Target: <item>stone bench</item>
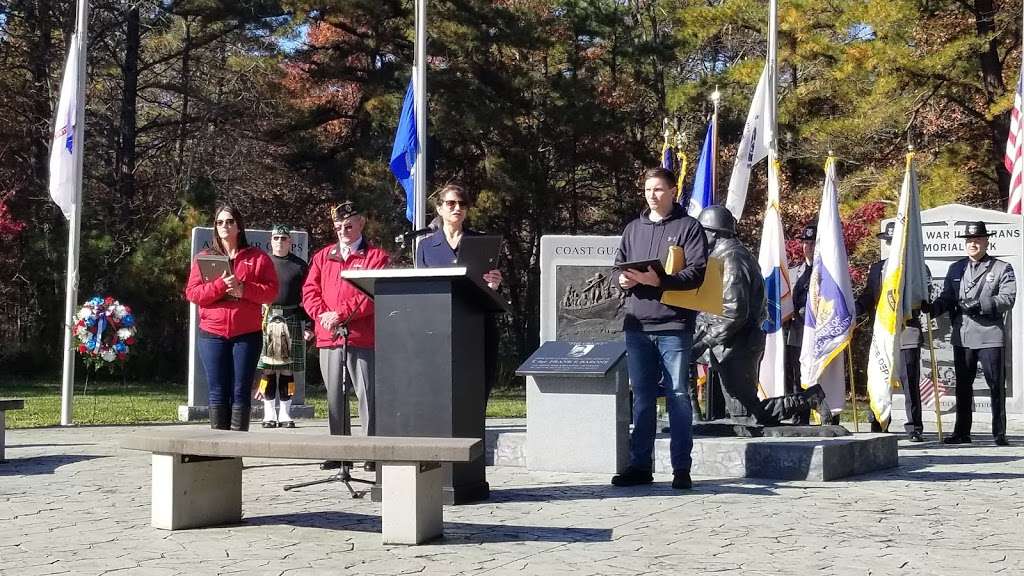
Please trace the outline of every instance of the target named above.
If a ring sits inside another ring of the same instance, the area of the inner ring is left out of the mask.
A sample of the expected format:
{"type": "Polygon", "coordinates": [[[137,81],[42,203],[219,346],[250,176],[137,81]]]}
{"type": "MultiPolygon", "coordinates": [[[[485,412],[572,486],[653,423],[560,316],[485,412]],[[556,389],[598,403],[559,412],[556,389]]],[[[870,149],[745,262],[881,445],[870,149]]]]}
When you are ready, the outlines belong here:
{"type": "Polygon", "coordinates": [[[483,443],[480,439],[461,438],[330,436],[326,435],[244,433],[198,428],[137,432],[121,442],[123,448],[152,452],[152,525],[157,528],[171,530],[235,523],[241,521],[242,480],[242,457],[376,462],[381,472],[382,491],[381,506],[383,544],[418,544],[442,535],[442,462],[471,462],[483,454],[483,443]]]}
{"type": "Polygon", "coordinates": [[[0,462],[5,461],[5,439],[6,419],[5,412],[11,410],[19,410],[24,408],[24,399],[0,399],[0,462]]]}

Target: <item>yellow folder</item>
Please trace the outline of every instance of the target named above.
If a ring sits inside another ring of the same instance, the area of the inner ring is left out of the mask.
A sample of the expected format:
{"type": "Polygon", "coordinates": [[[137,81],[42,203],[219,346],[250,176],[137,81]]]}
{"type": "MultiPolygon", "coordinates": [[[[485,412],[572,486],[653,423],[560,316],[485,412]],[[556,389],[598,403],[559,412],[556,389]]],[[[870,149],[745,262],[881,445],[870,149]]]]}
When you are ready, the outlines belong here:
{"type": "MultiPolygon", "coordinates": [[[[723,314],[723,262],[716,258],[709,258],[702,285],[696,289],[677,291],[664,291],[660,302],[667,305],[719,315],[723,314]]],[[[681,253],[681,249],[677,255],[670,252],[666,266],[666,271],[671,274],[676,273],[683,267],[681,253]],[[675,261],[677,259],[681,262],[677,266],[675,261]]]]}

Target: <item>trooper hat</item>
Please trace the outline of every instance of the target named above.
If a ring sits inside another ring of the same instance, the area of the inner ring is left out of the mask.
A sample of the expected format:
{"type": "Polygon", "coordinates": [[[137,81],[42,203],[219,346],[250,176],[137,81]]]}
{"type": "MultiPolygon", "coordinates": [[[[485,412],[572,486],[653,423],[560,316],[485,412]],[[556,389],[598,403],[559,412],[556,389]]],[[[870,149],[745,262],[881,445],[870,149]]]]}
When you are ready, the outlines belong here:
{"type": "Polygon", "coordinates": [[[891,242],[893,237],[895,225],[895,221],[889,221],[885,226],[883,231],[876,234],[876,238],[884,241],[891,242]]]}
{"type": "Polygon", "coordinates": [[[956,236],[960,238],[988,237],[995,234],[987,231],[986,223],[982,221],[977,221],[975,222],[969,222],[965,223],[963,233],[956,236]]]}
{"type": "Polygon", "coordinates": [[[817,229],[816,225],[810,224],[804,227],[801,231],[796,240],[805,241],[816,241],[816,233],[817,229]]]}
{"type": "Polygon", "coordinates": [[[331,206],[331,216],[333,221],[341,221],[356,215],[360,213],[359,212],[351,200],[347,200],[331,206]]]}
{"type": "Polygon", "coordinates": [[[277,224],[271,227],[271,236],[286,236],[290,238],[291,233],[289,227],[283,224],[277,224]]]}

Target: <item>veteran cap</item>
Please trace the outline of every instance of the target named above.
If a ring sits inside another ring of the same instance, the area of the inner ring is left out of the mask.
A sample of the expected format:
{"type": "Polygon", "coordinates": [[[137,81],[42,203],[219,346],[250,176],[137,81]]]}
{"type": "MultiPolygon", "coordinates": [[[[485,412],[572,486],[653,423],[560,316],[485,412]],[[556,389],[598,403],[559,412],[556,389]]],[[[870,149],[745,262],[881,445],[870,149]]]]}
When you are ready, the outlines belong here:
{"type": "Polygon", "coordinates": [[[359,212],[352,201],[348,200],[339,203],[331,207],[331,216],[333,221],[341,221],[356,215],[360,213],[359,212]]]}

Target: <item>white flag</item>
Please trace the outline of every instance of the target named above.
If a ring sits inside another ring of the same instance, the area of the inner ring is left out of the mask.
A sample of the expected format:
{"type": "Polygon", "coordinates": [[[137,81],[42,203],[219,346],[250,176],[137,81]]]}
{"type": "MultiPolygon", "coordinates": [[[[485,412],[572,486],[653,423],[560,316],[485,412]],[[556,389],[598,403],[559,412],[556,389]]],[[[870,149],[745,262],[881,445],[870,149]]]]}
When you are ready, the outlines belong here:
{"type": "Polygon", "coordinates": [[[841,411],[845,402],[845,386],[844,353],[852,339],[855,311],[848,256],[843,239],[843,229],[838,207],[838,186],[834,158],[829,158],[826,164],[826,176],[820,205],[815,249],[806,305],[801,353],[801,384],[804,389],[819,383],[825,391],[828,405],[835,411],[841,411]]]}
{"type": "Polygon", "coordinates": [[[79,59],[79,41],[77,32],[71,38],[54,126],[54,134],[50,152],[49,172],[50,176],[49,185],[50,194],[56,204],[60,207],[66,218],[70,219],[73,211],[78,203],[75,176],[75,155],[80,153],[82,149],[81,143],[75,141],[77,124],[79,59]]]}
{"type": "Polygon", "coordinates": [[[768,317],[762,328],[766,333],[765,351],[760,363],[759,374],[760,392],[764,398],[783,396],[785,388],[784,363],[785,342],[782,324],[793,315],[792,297],[785,246],[784,232],[779,204],[779,189],[778,162],[772,151],[768,161],[768,196],[759,253],[760,271],[765,284],[768,317]]]}
{"type": "Polygon", "coordinates": [[[867,369],[867,384],[871,408],[878,423],[885,429],[891,418],[892,389],[902,373],[901,335],[907,321],[928,295],[928,275],[923,255],[923,242],[921,230],[918,183],[912,154],[907,155],[905,179],[902,188],[888,257],[882,271],[881,293],[877,304],[867,369]]]}
{"type": "Polygon", "coordinates": [[[738,222],[742,216],[748,191],[750,174],[753,167],[768,155],[770,133],[771,111],[767,108],[771,103],[768,94],[770,78],[770,67],[765,65],[753,97],[744,128],[742,138],[738,146],[736,159],[730,180],[726,205],[738,222]]]}

